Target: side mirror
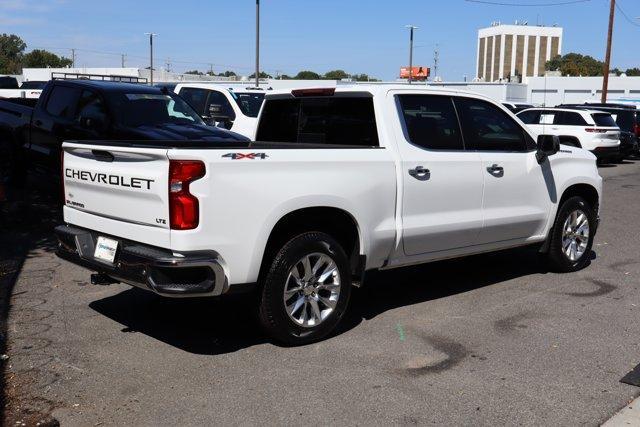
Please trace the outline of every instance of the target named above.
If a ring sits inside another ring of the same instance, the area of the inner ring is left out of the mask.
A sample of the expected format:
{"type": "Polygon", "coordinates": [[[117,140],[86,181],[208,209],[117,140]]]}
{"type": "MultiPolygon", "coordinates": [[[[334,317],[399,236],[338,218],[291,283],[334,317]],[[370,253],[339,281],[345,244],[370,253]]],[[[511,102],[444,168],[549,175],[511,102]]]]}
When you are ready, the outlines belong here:
{"type": "Polygon", "coordinates": [[[537,141],[537,151],[536,156],[539,163],[542,163],[546,158],[555,154],[560,150],[560,141],[558,135],[539,135],[537,141]]]}
{"type": "Polygon", "coordinates": [[[223,105],[217,104],[210,104],[209,106],[208,117],[218,122],[229,122],[230,118],[226,111],[224,111],[223,105]]]}

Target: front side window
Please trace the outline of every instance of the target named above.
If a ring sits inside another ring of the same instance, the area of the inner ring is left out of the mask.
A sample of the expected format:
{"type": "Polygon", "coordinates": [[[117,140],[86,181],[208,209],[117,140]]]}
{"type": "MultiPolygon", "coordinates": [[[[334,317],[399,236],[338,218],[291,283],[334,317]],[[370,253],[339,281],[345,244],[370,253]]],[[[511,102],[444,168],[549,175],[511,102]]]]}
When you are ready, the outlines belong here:
{"type": "Polygon", "coordinates": [[[235,120],[236,116],[232,106],[225,95],[221,92],[214,90],[210,90],[207,105],[207,107],[205,111],[205,115],[210,116],[211,106],[215,106],[214,109],[217,115],[228,117],[231,121],[235,120]]]}
{"type": "Polygon", "coordinates": [[[440,150],[463,150],[464,147],[457,117],[451,98],[447,96],[429,95],[399,95],[398,97],[407,133],[406,137],[413,144],[427,149],[440,150]]]}
{"type": "Polygon", "coordinates": [[[205,89],[186,87],[182,87],[179,94],[193,109],[201,115],[205,115],[206,112],[205,109],[207,99],[208,91],[205,89]]]}
{"type": "Polygon", "coordinates": [[[508,152],[527,151],[527,146],[524,129],[507,114],[502,110],[488,102],[471,98],[455,97],[455,105],[459,115],[466,149],[484,151],[504,151],[508,152]]]}
{"type": "Polygon", "coordinates": [[[257,140],[268,142],[288,142],[360,146],[379,146],[373,103],[372,97],[306,97],[302,98],[274,99],[266,101],[257,133],[257,140]]]}
{"type": "Polygon", "coordinates": [[[76,104],[80,95],[80,90],[76,88],[61,86],[54,86],[49,96],[46,106],[46,110],[50,115],[70,120],[74,118],[76,104]]]}

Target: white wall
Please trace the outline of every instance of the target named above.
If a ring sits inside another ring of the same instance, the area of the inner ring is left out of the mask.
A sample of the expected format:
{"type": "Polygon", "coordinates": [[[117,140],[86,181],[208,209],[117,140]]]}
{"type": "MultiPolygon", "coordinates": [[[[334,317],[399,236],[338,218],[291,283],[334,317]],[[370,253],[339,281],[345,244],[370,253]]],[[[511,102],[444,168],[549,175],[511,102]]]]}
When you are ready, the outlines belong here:
{"type": "Polygon", "coordinates": [[[457,90],[478,93],[500,102],[527,102],[527,85],[516,83],[495,83],[473,82],[444,82],[440,83],[430,83],[427,85],[432,86],[448,88],[453,90],[457,90]]]}
{"type": "MultiPolygon", "coordinates": [[[[528,81],[528,101],[534,104],[539,105],[553,106],[564,103],[583,103],[590,100],[600,100],[603,78],[599,77],[530,77],[528,81]]],[[[640,77],[609,77],[608,100],[625,99],[640,99],[640,77]]]]}

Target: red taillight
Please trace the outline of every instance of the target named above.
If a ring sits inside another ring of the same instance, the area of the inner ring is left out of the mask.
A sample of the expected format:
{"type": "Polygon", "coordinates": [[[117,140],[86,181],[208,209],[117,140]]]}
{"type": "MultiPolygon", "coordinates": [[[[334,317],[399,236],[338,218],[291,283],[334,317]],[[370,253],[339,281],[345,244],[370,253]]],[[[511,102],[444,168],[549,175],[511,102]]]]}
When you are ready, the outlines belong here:
{"type": "Polygon", "coordinates": [[[595,128],[585,128],[586,132],[593,133],[606,133],[608,130],[609,129],[595,128]]]}
{"type": "Polygon", "coordinates": [[[294,97],[300,97],[323,96],[333,96],[335,93],[335,88],[311,88],[307,89],[297,89],[290,91],[294,97]]]}
{"type": "Polygon", "coordinates": [[[634,124],[634,133],[636,137],[640,138],[640,125],[638,124],[634,124]]]}
{"type": "Polygon", "coordinates": [[[199,221],[199,206],[198,199],[189,192],[189,186],[191,182],[201,178],[205,175],[206,171],[204,163],[200,161],[171,160],[169,168],[169,199],[170,221],[170,228],[177,230],[187,230],[197,228],[199,221]]]}

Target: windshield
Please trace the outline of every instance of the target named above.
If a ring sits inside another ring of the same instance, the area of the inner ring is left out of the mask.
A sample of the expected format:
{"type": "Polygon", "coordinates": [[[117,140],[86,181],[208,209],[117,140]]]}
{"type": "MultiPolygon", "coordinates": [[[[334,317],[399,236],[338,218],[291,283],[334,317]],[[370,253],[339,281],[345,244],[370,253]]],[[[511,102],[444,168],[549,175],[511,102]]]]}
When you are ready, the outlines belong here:
{"type": "Polygon", "coordinates": [[[192,124],[204,125],[204,123],[198,115],[183,99],[178,96],[173,94],[139,93],[114,93],[110,95],[110,101],[112,105],[112,109],[118,116],[118,123],[128,127],[135,127],[152,125],[169,124],[187,125],[192,124]]]}
{"type": "Polygon", "coordinates": [[[239,92],[229,91],[243,113],[247,116],[252,117],[257,117],[263,102],[265,95],[264,93],[243,92],[239,92]]]}
{"type": "Polygon", "coordinates": [[[23,89],[43,89],[47,83],[46,81],[26,81],[24,82],[23,82],[20,88],[23,89]]]}

